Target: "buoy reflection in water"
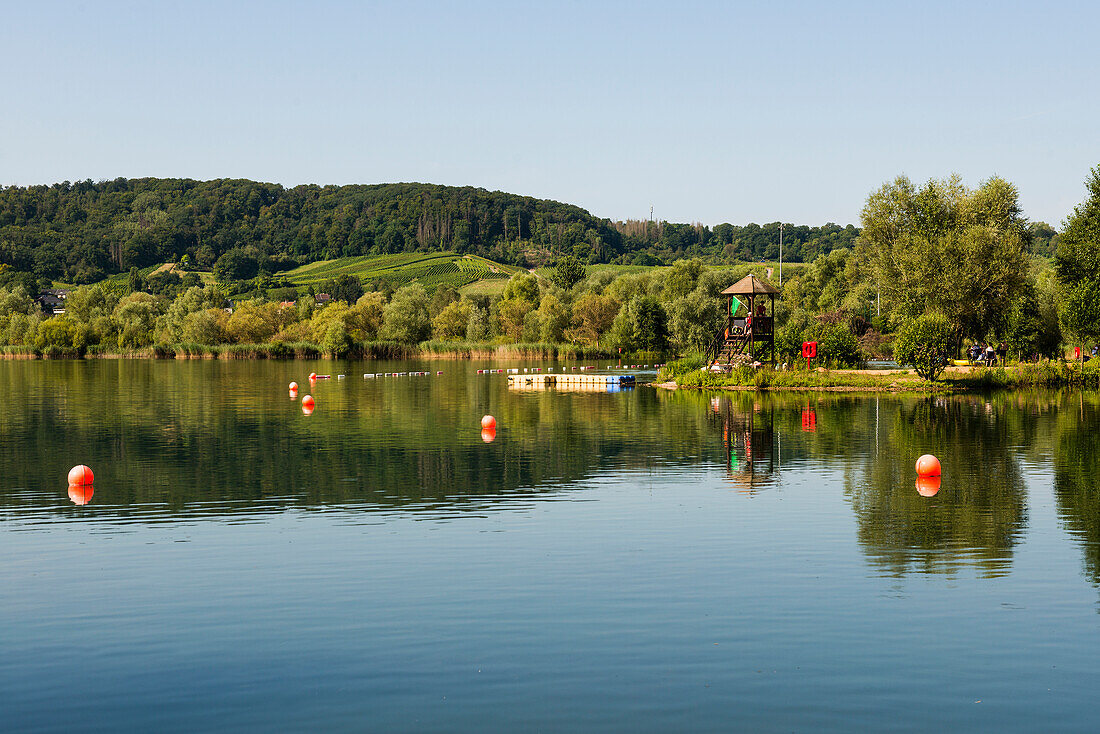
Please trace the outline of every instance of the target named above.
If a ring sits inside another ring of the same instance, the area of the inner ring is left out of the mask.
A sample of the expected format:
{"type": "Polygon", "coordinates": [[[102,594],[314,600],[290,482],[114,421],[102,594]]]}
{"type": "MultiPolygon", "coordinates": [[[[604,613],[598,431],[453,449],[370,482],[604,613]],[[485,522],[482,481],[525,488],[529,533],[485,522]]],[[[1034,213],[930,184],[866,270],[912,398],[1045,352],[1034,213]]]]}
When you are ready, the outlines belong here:
{"type": "Polygon", "coordinates": [[[916,479],[916,489],[921,496],[927,497],[931,497],[937,494],[941,487],[941,476],[921,476],[916,479]]]}
{"type": "Polygon", "coordinates": [[[91,500],[95,490],[91,484],[70,484],[68,488],[68,495],[71,501],[76,505],[80,506],[87,505],[91,500]]]}

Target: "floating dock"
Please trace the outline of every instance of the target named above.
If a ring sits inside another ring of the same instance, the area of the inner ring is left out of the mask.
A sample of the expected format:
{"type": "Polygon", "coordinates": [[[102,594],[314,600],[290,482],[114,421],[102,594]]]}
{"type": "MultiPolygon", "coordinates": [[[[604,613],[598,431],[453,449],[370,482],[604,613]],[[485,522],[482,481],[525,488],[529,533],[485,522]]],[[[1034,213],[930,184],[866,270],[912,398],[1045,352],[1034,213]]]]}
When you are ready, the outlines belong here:
{"type": "Polygon", "coordinates": [[[633,387],[636,381],[634,375],[601,375],[579,374],[529,374],[514,374],[508,375],[508,385],[513,388],[530,387],[546,387],[553,386],[577,389],[588,388],[600,390],[608,390],[626,387],[633,387]]]}

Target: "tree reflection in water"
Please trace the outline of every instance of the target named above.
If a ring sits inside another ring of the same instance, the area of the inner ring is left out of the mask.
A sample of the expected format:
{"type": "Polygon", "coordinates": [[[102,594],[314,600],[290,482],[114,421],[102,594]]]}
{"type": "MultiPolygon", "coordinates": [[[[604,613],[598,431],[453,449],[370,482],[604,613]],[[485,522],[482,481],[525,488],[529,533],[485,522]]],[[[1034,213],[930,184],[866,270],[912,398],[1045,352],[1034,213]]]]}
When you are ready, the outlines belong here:
{"type": "Polygon", "coordinates": [[[880,409],[875,447],[866,453],[861,473],[847,476],[845,490],[857,517],[859,542],[870,559],[888,573],[953,573],[963,566],[973,564],[988,576],[1006,573],[1011,563],[1012,551],[1026,524],[1026,488],[1013,447],[1017,433],[1003,412],[982,399],[962,397],[910,400],[885,415],[880,409]],[[922,492],[915,487],[915,459],[925,452],[939,456],[943,469],[939,490],[922,492]]]}
{"type": "Polygon", "coordinates": [[[448,510],[482,512],[541,495],[585,489],[585,479],[615,473],[719,466],[723,480],[751,496],[777,488],[783,479],[814,482],[814,491],[842,491],[854,514],[857,539],[866,557],[886,574],[951,573],[970,566],[989,576],[1005,572],[1028,521],[1024,464],[1053,477],[1058,510],[1068,532],[1082,544],[1088,578],[1100,586],[1100,395],[1093,393],[1015,393],[931,398],[810,393],[664,391],[646,388],[618,394],[509,393],[502,380],[492,381],[461,363],[438,379],[334,382],[318,388],[318,410],[307,419],[286,397],[285,384],[314,370],[355,375],[362,365],[261,362],[180,363],[120,360],[97,362],[8,362],[0,372],[10,402],[0,419],[1,508],[13,517],[31,511],[40,521],[90,512],[101,518],[213,518],[243,513],[339,508],[408,512],[448,510]],[[85,508],[64,495],[64,473],[75,463],[89,463],[96,470],[96,494],[85,508]],[[915,485],[914,461],[922,453],[935,453],[944,465],[941,490],[924,497],[915,485]],[[490,412],[499,420],[495,441],[484,444],[479,419],[490,412]]]}
{"type": "Polygon", "coordinates": [[[998,575],[1008,570],[1013,549],[1026,525],[1026,487],[1020,470],[1019,450],[1033,441],[1037,429],[1026,411],[981,397],[906,398],[803,393],[781,394],[742,392],[710,397],[706,409],[722,438],[727,476],[743,493],[752,494],[777,485],[783,471],[820,476],[825,484],[830,472],[841,472],[843,489],[857,520],[857,538],[868,559],[887,573],[953,573],[965,566],[975,566],[985,575],[998,575]],[[917,486],[914,464],[918,455],[930,452],[937,454],[945,467],[940,483],[917,486]]]}
{"type": "Polygon", "coordinates": [[[1059,515],[1069,533],[1082,544],[1084,557],[1084,572],[1093,584],[1100,585],[1100,430],[1100,396],[1094,393],[1078,393],[1067,396],[1057,417],[1057,440],[1054,455],[1054,491],[1059,515]]]}

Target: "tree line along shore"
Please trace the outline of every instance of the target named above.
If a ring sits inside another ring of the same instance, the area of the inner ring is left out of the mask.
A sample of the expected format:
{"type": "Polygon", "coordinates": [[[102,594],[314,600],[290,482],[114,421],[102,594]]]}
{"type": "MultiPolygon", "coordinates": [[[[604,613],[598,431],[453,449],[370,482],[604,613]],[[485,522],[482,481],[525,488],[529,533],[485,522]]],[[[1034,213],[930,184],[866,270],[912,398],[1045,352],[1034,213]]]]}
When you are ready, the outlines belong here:
{"type": "MultiPolygon", "coordinates": [[[[67,288],[51,316],[41,311],[35,270],[20,270],[9,214],[0,221],[0,354],[10,357],[152,356],[156,357],[307,358],[322,356],[361,358],[509,358],[604,359],[621,355],[629,362],[671,361],[667,376],[681,384],[826,387],[825,382],[900,381],[895,377],[836,372],[879,358],[913,366],[922,380],[948,382],[959,377],[941,369],[973,342],[999,344],[1005,357],[995,368],[965,379],[985,385],[1089,383],[1094,364],[1061,364],[1068,352],[1100,341],[1100,166],[1089,172],[1086,197],[1058,231],[1040,228],[1023,216],[1014,185],[996,176],[971,189],[955,177],[916,184],[901,176],[868,195],[855,237],[786,272],[781,284],[776,263],[744,262],[725,250],[675,259],[666,265],[601,266],[595,250],[522,240],[522,222],[512,231],[530,269],[515,267],[498,293],[465,292],[445,284],[368,282],[347,273],[307,289],[276,280],[269,269],[241,279],[272,254],[232,246],[213,260],[214,273],[204,272],[187,247],[158,272],[145,276],[135,263],[127,274],[67,288]],[[751,271],[781,287],[775,311],[777,370],[735,369],[723,375],[706,375],[699,364],[728,315],[719,292],[751,271]],[[798,355],[803,341],[818,342],[818,356],[810,365],[798,355]],[[823,379],[818,366],[833,371],[823,379]]],[[[165,202],[148,197],[117,216],[118,222],[164,221],[150,209],[165,202]]],[[[0,193],[10,210],[11,186],[0,193]]]]}

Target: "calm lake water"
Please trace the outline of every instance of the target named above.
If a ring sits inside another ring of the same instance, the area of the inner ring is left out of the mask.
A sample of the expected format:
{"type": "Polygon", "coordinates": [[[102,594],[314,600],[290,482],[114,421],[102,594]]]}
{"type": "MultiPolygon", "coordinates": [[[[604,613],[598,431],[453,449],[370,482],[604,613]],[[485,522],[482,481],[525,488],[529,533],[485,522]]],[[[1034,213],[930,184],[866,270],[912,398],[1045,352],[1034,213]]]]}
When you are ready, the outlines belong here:
{"type": "Polygon", "coordinates": [[[611,393],[508,389],[504,375],[476,375],[481,363],[120,362],[0,362],[7,397],[0,427],[0,729],[11,731],[653,732],[802,731],[1095,731],[1100,713],[1100,394],[1076,392],[934,398],[674,393],[643,387],[611,393]],[[926,451],[940,456],[945,471],[937,494],[924,497],[915,485],[914,461],[926,451]],[[307,417],[285,387],[314,371],[334,374],[315,386],[316,411],[307,417]],[[66,490],[66,471],[83,462],[97,474],[91,497],[66,490]],[[443,376],[362,379],[367,371],[443,370],[443,376]],[[479,421],[488,412],[499,420],[492,442],[483,441],[479,421]]]}

